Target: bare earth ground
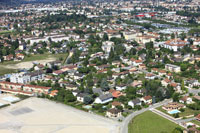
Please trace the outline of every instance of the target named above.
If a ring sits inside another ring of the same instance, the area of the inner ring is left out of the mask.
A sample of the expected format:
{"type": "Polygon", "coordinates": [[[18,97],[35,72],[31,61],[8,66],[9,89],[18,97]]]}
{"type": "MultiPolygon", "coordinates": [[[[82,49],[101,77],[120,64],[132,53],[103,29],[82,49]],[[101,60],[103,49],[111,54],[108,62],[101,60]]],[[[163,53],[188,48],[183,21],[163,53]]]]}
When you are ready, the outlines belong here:
{"type": "Polygon", "coordinates": [[[31,61],[23,62],[15,64],[5,65],[7,66],[1,66],[9,69],[21,69],[26,68],[24,69],[29,69],[33,67],[33,62],[40,63],[38,64],[43,64],[43,65],[49,62],[55,61],[57,59],[53,58],[47,58],[49,59],[41,60],[31,61]]]}
{"type": "Polygon", "coordinates": [[[119,123],[106,118],[81,111],[65,105],[44,99],[34,98],[30,98],[17,103],[12,105],[8,107],[0,109],[0,133],[19,133],[74,133],[119,133],[119,123]]]}

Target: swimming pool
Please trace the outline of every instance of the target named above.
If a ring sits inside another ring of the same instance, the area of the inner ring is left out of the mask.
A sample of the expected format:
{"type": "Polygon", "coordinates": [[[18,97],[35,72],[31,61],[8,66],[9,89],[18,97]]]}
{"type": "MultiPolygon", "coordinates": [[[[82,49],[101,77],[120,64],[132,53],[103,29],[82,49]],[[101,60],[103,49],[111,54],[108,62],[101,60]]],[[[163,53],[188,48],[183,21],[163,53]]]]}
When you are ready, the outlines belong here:
{"type": "Polygon", "coordinates": [[[176,109],[174,110],[168,111],[169,114],[175,114],[180,112],[180,111],[176,109]]]}

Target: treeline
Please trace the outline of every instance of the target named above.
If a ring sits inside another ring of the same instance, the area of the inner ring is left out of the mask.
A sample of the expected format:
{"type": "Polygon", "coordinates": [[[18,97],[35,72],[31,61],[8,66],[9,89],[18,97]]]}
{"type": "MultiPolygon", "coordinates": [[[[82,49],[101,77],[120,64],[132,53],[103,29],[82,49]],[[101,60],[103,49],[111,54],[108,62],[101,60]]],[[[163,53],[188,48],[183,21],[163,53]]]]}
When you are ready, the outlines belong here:
{"type": "Polygon", "coordinates": [[[200,13],[197,12],[195,13],[187,11],[177,11],[176,14],[178,15],[190,17],[200,17],[200,13]]]}
{"type": "Polygon", "coordinates": [[[41,22],[46,22],[50,23],[55,22],[61,22],[66,21],[67,23],[72,22],[83,22],[88,18],[84,15],[78,15],[74,14],[70,15],[62,14],[63,13],[59,14],[53,15],[48,15],[44,17],[41,18],[41,22]]]}

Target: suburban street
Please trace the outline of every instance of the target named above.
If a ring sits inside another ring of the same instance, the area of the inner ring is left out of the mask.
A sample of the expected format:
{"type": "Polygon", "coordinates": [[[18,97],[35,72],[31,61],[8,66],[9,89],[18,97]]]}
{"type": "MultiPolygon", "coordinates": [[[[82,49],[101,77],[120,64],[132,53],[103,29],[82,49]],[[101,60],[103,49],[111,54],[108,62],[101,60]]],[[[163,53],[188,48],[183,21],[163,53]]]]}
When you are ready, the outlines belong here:
{"type": "Polygon", "coordinates": [[[188,87],[188,92],[191,93],[196,94],[200,93],[200,89],[193,89],[188,87]]]}
{"type": "Polygon", "coordinates": [[[120,133],[128,133],[128,125],[131,120],[136,116],[146,111],[151,110],[158,107],[168,103],[171,102],[171,99],[167,99],[169,100],[165,100],[159,103],[153,104],[155,105],[150,106],[147,108],[141,109],[143,110],[136,111],[131,114],[124,119],[121,126],[120,131],[120,133]]]}

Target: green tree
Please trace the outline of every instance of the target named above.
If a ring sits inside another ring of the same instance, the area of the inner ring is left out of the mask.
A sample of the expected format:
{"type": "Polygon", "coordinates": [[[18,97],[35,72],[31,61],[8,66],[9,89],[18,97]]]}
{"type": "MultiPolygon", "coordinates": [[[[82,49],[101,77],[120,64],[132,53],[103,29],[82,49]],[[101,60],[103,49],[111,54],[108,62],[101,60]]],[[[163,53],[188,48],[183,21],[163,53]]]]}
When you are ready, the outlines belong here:
{"type": "Polygon", "coordinates": [[[178,102],[180,97],[180,94],[178,93],[174,93],[172,96],[172,98],[174,102],[178,102]]]}
{"type": "Polygon", "coordinates": [[[94,101],[92,97],[88,95],[84,97],[84,104],[88,105],[89,104],[90,104],[94,101]]]}
{"type": "Polygon", "coordinates": [[[188,67],[187,64],[183,63],[179,66],[181,67],[181,71],[186,71],[188,67]]]}
{"type": "Polygon", "coordinates": [[[103,91],[108,91],[109,90],[109,86],[107,81],[104,77],[101,82],[100,88],[101,87],[103,91]]]}

